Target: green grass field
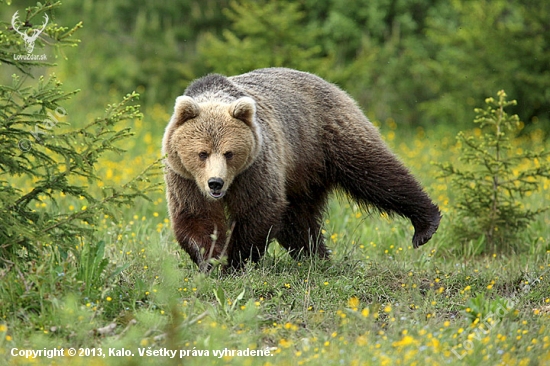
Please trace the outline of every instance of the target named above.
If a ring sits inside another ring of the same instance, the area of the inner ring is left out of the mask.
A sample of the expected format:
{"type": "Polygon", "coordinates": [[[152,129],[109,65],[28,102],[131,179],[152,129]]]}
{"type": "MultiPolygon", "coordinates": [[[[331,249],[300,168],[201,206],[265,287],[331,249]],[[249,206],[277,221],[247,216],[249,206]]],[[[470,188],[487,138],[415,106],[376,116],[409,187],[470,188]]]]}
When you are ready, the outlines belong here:
{"type": "MultiPolygon", "coordinates": [[[[361,211],[344,197],[332,199],[326,215],[325,236],[333,253],[331,261],[311,260],[296,262],[274,243],[263,260],[236,275],[223,276],[217,271],[202,275],[175,243],[168,220],[163,193],[124,209],[117,224],[106,216],[93,242],[83,240],[72,251],[62,251],[53,243],[42,243],[36,248],[40,259],[27,263],[15,263],[0,270],[0,361],[12,365],[225,365],[481,365],[550,365],[550,213],[542,214],[509,250],[481,254],[482,240],[459,245],[449,233],[453,223],[453,193],[448,181],[436,179],[437,169],[431,161],[456,161],[456,148],[453,135],[420,130],[414,132],[400,131],[392,120],[381,125],[386,140],[424,185],[444,214],[439,231],[427,245],[417,250],[411,248],[412,227],[407,220],[361,211]]],[[[103,161],[100,174],[106,184],[123,182],[159,155],[161,134],[170,112],[158,107],[146,112],[144,121],[135,121],[136,134],[126,147],[129,153],[103,161]]],[[[537,207],[550,203],[550,181],[542,181],[538,192],[525,199],[525,204],[537,207]]],[[[57,199],[62,208],[69,210],[85,210],[86,201],[57,199]]],[[[535,131],[528,143],[536,149],[545,145],[535,131]]],[[[57,209],[44,200],[39,209],[57,209]]]]}

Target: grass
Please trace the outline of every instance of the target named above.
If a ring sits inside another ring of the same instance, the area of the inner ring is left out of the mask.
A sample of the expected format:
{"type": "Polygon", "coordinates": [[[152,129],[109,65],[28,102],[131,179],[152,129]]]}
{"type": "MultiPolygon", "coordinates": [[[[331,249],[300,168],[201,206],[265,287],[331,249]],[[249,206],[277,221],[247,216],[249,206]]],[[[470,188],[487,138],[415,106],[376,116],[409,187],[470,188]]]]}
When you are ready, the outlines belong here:
{"type": "MultiPolygon", "coordinates": [[[[458,245],[448,232],[453,222],[451,190],[447,182],[436,179],[431,161],[453,159],[454,139],[443,132],[427,136],[424,130],[415,131],[412,136],[396,131],[396,124],[390,121],[381,126],[387,142],[413,171],[441,207],[445,217],[438,232],[426,246],[414,251],[410,242],[413,232],[408,221],[360,211],[354,203],[333,199],[329,205],[324,234],[333,252],[331,261],[311,260],[296,262],[274,243],[261,263],[249,266],[239,275],[223,276],[216,271],[208,275],[199,273],[186,254],[180,251],[171,233],[162,192],[150,202],[139,202],[122,213],[117,224],[105,216],[94,240],[82,240],[68,252],[49,242],[36,245],[40,258],[26,263],[17,262],[0,269],[0,360],[6,364],[101,365],[229,364],[240,365],[455,365],[468,364],[515,365],[542,365],[550,363],[550,213],[540,216],[513,246],[517,250],[480,254],[484,244],[481,240],[458,245]],[[27,349],[45,353],[37,358],[26,358],[27,349]],[[64,350],[64,357],[49,357],[56,348],[64,350]],[[69,348],[75,348],[77,356],[68,356],[69,348]],[[177,351],[173,359],[167,350],[177,351]]],[[[167,112],[156,107],[134,126],[137,133],[126,155],[105,160],[100,167],[106,183],[122,181],[158,155],[161,132],[146,128],[166,124],[167,112]]],[[[549,181],[542,181],[540,192],[526,199],[525,205],[539,206],[550,198],[549,181]]],[[[58,199],[62,209],[81,210],[87,202],[58,199]]],[[[544,145],[534,132],[530,143],[544,145]]],[[[51,208],[46,197],[37,209],[51,208]]]]}

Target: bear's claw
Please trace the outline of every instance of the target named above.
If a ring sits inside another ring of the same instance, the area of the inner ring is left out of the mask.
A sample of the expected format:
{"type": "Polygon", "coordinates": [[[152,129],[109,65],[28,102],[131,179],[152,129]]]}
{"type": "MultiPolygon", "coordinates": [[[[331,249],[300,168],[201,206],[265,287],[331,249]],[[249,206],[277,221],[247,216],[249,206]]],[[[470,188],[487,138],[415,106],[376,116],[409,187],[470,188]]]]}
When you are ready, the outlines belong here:
{"type": "Polygon", "coordinates": [[[415,233],[412,240],[413,246],[415,249],[423,245],[429,241],[433,235],[437,230],[442,216],[439,211],[435,215],[427,228],[417,228],[415,225],[415,233]]]}

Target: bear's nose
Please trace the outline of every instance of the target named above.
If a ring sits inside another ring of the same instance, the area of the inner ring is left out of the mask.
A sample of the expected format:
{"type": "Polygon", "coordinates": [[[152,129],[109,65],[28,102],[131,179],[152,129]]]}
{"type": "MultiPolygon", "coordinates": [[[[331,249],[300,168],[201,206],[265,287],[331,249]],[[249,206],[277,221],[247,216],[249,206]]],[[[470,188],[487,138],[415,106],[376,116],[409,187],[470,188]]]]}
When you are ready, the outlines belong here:
{"type": "Polygon", "coordinates": [[[221,190],[223,187],[224,183],[223,179],[219,178],[210,178],[208,181],[208,185],[210,189],[217,191],[221,190]]]}

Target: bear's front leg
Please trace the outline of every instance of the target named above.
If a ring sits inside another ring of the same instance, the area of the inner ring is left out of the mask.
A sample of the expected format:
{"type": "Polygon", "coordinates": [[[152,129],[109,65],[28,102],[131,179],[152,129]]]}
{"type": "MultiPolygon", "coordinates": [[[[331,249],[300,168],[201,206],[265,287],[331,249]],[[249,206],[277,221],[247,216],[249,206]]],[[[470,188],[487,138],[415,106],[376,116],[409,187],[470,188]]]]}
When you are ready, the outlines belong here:
{"type": "MultiPolygon", "coordinates": [[[[323,208],[326,203],[326,194],[319,193],[316,197],[311,197],[304,194],[303,197],[292,197],[283,217],[283,224],[276,238],[281,245],[286,249],[293,258],[298,260],[304,257],[314,255],[324,259],[329,259],[329,251],[325,245],[322,233],[322,218],[323,208]]],[[[313,188],[311,192],[322,192],[322,189],[313,188]]]]}
{"type": "Polygon", "coordinates": [[[233,228],[230,232],[231,237],[228,254],[228,268],[237,269],[241,269],[248,260],[255,262],[259,261],[264,254],[272,237],[272,225],[267,224],[258,224],[257,220],[252,219],[249,217],[243,217],[240,219],[235,219],[233,228]]]}
{"type": "Polygon", "coordinates": [[[168,170],[166,175],[168,208],[175,237],[182,248],[189,254],[191,258],[199,267],[201,271],[207,271],[211,268],[210,259],[219,259],[227,253],[227,238],[226,234],[227,230],[226,219],[223,205],[219,202],[212,202],[205,200],[193,182],[183,178],[168,170]]]}
{"type": "Polygon", "coordinates": [[[248,261],[256,262],[260,260],[264,254],[271,240],[276,237],[277,233],[280,230],[281,218],[286,204],[282,201],[266,208],[264,204],[257,205],[248,208],[240,213],[233,213],[231,216],[232,228],[229,233],[230,237],[230,243],[228,249],[228,268],[239,269],[248,261]]]}
{"type": "Polygon", "coordinates": [[[218,259],[224,256],[227,252],[227,247],[225,218],[223,215],[216,217],[218,215],[207,215],[199,217],[194,215],[182,213],[172,217],[172,223],[175,235],[181,247],[189,254],[191,258],[199,267],[200,271],[208,271],[211,267],[210,259],[218,259]]]}

